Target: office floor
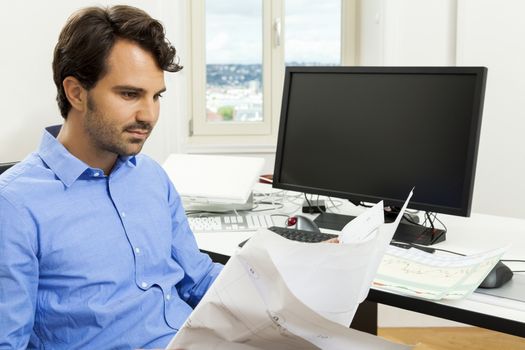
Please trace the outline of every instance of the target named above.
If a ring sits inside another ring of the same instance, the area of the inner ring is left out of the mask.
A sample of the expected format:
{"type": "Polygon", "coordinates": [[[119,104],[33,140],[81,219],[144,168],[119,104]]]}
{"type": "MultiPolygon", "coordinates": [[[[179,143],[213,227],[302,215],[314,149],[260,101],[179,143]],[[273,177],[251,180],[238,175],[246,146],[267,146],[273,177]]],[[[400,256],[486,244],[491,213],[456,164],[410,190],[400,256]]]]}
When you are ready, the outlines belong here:
{"type": "Polygon", "coordinates": [[[466,349],[473,350],[491,350],[495,349],[514,350],[525,350],[525,339],[518,337],[474,327],[438,327],[434,328],[382,328],[378,329],[378,335],[390,340],[400,343],[415,345],[414,350],[462,350],[466,349]]]}

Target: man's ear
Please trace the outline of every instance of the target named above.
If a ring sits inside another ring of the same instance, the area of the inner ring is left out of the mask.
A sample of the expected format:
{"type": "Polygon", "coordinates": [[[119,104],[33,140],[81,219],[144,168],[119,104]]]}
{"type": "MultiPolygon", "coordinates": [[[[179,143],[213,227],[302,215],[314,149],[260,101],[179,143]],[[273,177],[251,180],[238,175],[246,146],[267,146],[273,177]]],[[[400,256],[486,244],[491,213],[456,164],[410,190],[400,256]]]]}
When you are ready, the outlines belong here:
{"type": "Polygon", "coordinates": [[[65,94],[67,98],[73,109],[83,112],[87,110],[87,91],[78,80],[74,77],[68,76],[62,82],[65,94]]]}

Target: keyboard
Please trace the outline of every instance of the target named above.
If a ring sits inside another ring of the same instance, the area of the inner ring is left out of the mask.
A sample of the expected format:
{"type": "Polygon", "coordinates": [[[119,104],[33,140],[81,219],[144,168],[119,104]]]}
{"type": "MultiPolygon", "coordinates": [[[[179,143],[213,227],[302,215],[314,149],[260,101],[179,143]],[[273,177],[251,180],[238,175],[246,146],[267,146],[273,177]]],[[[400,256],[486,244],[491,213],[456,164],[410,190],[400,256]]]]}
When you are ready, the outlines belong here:
{"type": "Polygon", "coordinates": [[[339,236],[337,234],[333,234],[318,232],[308,231],[304,230],[300,230],[284,227],[273,226],[268,228],[271,231],[278,234],[283,237],[291,240],[310,243],[322,242],[339,236]]]}
{"type": "Polygon", "coordinates": [[[279,224],[276,220],[281,219],[280,221],[284,222],[284,218],[278,217],[274,218],[270,215],[252,214],[241,215],[229,214],[221,214],[219,215],[197,216],[188,216],[188,219],[190,227],[194,232],[209,232],[216,231],[220,232],[235,231],[254,231],[260,228],[267,228],[279,224]]]}
{"type": "MultiPolygon", "coordinates": [[[[300,230],[284,227],[273,226],[267,229],[285,238],[296,241],[308,243],[315,243],[325,241],[339,236],[336,234],[332,234],[302,230],[300,230]]],[[[250,239],[246,239],[237,245],[241,247],[250,239]]]]}

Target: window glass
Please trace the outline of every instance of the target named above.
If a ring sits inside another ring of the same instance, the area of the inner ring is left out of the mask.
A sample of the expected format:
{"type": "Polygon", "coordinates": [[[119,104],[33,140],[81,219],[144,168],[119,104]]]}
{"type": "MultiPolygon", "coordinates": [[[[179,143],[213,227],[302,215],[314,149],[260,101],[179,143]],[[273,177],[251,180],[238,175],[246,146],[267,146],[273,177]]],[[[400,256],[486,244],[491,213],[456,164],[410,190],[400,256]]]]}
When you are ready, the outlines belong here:
{"type": "Polygon", "coordinates": [[[263,44],[262,21],[262,0],[206,0],[206,42],[205,46],[206,62],[206,121],[214,123],[235,122],[259,122],[263,120],[262,69],[262,50],[263,44]]]}
{"type": "Polygon", "coordinates": [[[339,65],[341,61],[341,0],[286,0],[285,5],[285,64],[292,66],[317,65],[339,65]]]}

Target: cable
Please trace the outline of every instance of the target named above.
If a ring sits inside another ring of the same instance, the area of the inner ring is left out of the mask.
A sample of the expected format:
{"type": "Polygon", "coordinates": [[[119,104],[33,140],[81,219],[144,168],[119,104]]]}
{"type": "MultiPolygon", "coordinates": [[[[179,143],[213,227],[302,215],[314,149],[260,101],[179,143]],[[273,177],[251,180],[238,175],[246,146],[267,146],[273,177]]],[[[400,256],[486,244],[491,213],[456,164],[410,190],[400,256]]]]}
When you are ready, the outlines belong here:
{"type": "Polygon", "coordinates": [[[258,192],[260,193],[255,192],[254,195],[256,199],[253,203],[264,205],[272,205],[272,208],[268,208],[256,210],[251,210],[257,212],[264,211],[277,210],[281,210],[286,207],[290,207],[290,213],[296,212],[298,208],[302,207],[302,200],[300,203],[296,201],[302,197],[302,193],[295,193],[294,191],[292,195],[291,192],[281,190],[283,191],[273,191],[270,193],[258,192]],[[293,205],[290,206],[286,205],[289,203],[293,205]]]}
{"type": "Polygon", "coordinates": [[[462,253],[451,251],[452,250],[448,250],[440,248],[433,248],[437,251],[440,251],[453,254],[462,256],[466,256],[467,255],[462,253]]]}
{"type": "Polygon", "coordinates": [[[314,212],[313,211],[313,208],[308,198],[306,193],[303,193],[304,195],[305,200],[307,201],[310,213],[314,212]]]}
{"type": "Polygon", "coordinates": [[[408,248],[412,248],[424,251],[431,254],[435,252],[435,248],[428,247],[410,243],[399,241],[392,240],[389,245],[395,246],[406,249],[408,248]]]}
{"type": "Polygon", "coordinates": [[[430,226],[432,229],[433,230],[434,230],[434,226],[433,221],[431,218],[431,214],[427,211],[426,210],[425,214],[428,219],[430,226]]]}
{"type": "MultiPolygon", "coordinates": [[[[466,254],[461,253],[453,251],[440,248],[431,248],[437,251],[445,252],[448,253],[461,256],[466,256],[466,254]]],[[[413,244],[416,245],[418,244],[413,244]]]]}
{"type": "Polygon", "coordinates": [[[282,193],[281,202],[284,206],[284,202],[293,204],[296,208],[291,207],[285,214],[291,214],[297,212],[297,211],[302,205],[302,200],[299,204],[296,200],[301,199],[302,195],[302,193],[298,193],[294,195],[290,195],[287,191],[283,191],[282,193]]]}
{"type": "Polygon", "coordinates": [[[254,209],[248,211],[253,212],[262,212],[266,211],[279,210],[283,208],[284,206],[284,204],[279,204],[279,206],[277,206],[270,208],[254,210],[254,209]]]}
{"type": "Polygon", "coordinates": [[[284,226],[287,226],[287,221],[289,217],[289,216],[285,214],[280,214],[276,213],[274,214],[270,214],[271,217],[275,217],[277,216],[281,217],[285,217],[285,219],[283,223],[284,226]]]}
{"type": "Polygon", "coordinates": [[[320,213],[325,213],[325,209],[324,211],[319,205],[319,195],[317,195],[316,203],[317,209],[318,209],[320,213]]]}
{"type": "MultiPolygon", "coordinates": [[[[341,201],[340,200],[338,205],[334,203],[333,199],[331,197],[327,197],[331,204],[332,204],[332,208],[334,208],[338,210],[339,212],[338,207],[343,205],[343,202],[341,201]]],[[[328,210],[328,207],[327,208],[328,210]]]]}
{"type": "Polygon", "coordinates": [[[443,227],[444,232],[445,234],[448,230],[446,226],[437,216],[437,214],[435,214],[435,220],[439,222],[442,227],[443,227]]]}
{"type": "Polygon", "coordinates": [[[410,243],[399,241],[394,240],[390,241],[396,245],[405,245],[411,247],[417,248],[421,250],[425,250],[429,251],[431,250],[435,251],[439,251],[462,256],[466,256],[466,254],[461,253],[449,250],[438,248],[426,246],[414,243],[410,243]]]}

